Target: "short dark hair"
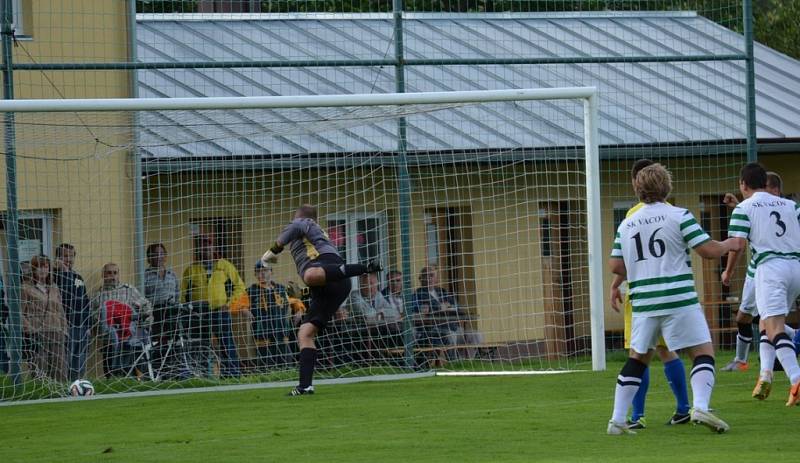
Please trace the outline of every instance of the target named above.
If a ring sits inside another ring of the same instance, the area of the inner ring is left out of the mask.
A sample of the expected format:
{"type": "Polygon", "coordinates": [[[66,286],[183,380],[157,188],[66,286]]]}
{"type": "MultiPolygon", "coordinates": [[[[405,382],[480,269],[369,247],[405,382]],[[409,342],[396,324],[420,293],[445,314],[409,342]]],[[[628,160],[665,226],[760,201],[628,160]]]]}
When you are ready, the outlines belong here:
{"type": "Polygon", "coordinates": [[[776,188],[782,192],[782,179],[779,174],[770,170],[767,174],[767,179],[766,186],[770,188],[776,188]]]}
{"type": "Polygon", "coordinates": [[[633,165],[631,171],[631,180],[635,180],[638,173],[643,169],[651,165],[655,164],[655,162],[649,159],[638,159],[633,165]]]}
{"type": "Polygon", "coordinates": [[[767,182],[767,173],[763,166],[756,162],[752,162],[745,165],[740,172],[740,180],[748,187],[754,190],[766,188],[767,182]]]}
{"type": "Polygon", "coordinates": [[[147,259],[151,259],[155,254],[157,249],[160,248],[162,249],[164,253],[166,253],[166,249],[164,245],[161,243],[153,243],[149,245],[148,246],[146,250],[146,255],[147,259]]]}
{"type": "Polygon", "coordinates": [[[398,270],[394,269],[392,269],[387,272],[387,278],[391,278],[398,275],[402,275],[402,272],[398,270]]]}
{"type": "Polygon", "coordinates": [[[309,204],[304,204],[297,209],[297,214],[301,217],[305,218],[309,218],[316,221],[317,217],[317,210],[313,205],[309,204]]]}
{"type": "Polygon", "coordinates": [[[68,243],[62,243],[57,246],[55,250],[55,254],[57,258],[61,258],[64,254],[64,250],[69,250],[74,252],[74,246],[68,243]]]}

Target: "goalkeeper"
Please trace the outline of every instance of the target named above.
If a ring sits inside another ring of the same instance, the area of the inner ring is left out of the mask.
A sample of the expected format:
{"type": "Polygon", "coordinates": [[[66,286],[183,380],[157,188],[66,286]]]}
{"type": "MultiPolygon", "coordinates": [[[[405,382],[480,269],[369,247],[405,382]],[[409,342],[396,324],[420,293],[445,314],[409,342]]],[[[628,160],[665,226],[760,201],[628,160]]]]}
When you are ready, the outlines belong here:
{"type": "MultiPolygon", "coordinates": [[[[326,326],[334,314],[349,295],[351,288],[350,278],[361,274],[378,272],[382,270],[379,262],[373,261],[368,264],[345,264],[325,232],[316,222],[317,214],[316,208],[309,204],[304,204],[296,211],[293,221],[282,231],[273,245],[261,258],[265,264],[275,263],[285,246],[289,245],[300,277],[311,290],[311,302],[299,328],[297,337],[300,350],[299,361],[299,385],[291,390],[290,395],[295,396],[314,393],[312,382],[317,352],[314,339],[326,326]]],[[[290,282],[289,290],[295,286],[290,282]]],[[[296,296],[287,290],[289,296],[296,296]]]]}
{"type": "MultiPolygon", "coordinates": [[[[676,411],[666,424],[668,425],[687,424],[690,419],[686,376],[684,364],[678,355],[666,348],[663,338],[659,338],[656,351],[664,366],[664,373],[676,400],[676,411]]],[[[633,399],[631,419],[627,423],[630,429],[642,429],[646,427],[644,418],[646,397],[649,387],[649,367],[644,373],[640,387],[633,399]]],[[[632,307],[629,294],[626,294],[624,300],[624,348],[630,349],[631,331],[632,307]]],[[[631,173],[631,181],[635,183],[636,175],[645,167],[655,164],[651,159],[640,159],[634,163],[631,173]]],[[[626,219],[645,206],[642,201],[627,210],[626,219]]],[[[612,292],[619,287],[624,279],[620,275],[615,275],[612,292]]],[[[611,304],[615,311],[619,310],[611,304]]]]}

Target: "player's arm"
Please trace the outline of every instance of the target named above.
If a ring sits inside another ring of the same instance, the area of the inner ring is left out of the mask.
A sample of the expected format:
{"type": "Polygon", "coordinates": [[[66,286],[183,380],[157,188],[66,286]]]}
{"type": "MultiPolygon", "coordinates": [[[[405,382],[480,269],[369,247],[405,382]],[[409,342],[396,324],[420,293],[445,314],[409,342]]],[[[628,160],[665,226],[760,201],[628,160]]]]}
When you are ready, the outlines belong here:
{"type": "Polygon", "coordinates": [[[627,273],[624,261],[622,249],[620,229],[623,227],[621,223],[615,235],[609,262],[610,271],[614,274],[614,279],[611,286],[611,302],[612,308],[619,313],[619,305],[622,301],[622,296],[619,288],[622,282],[626,279],[627,273]]]}
{"type": "Polygon", "coordinates": [[[741,248],[740,238],[729,238],[721,242],[713,240],[709,240],[693,249],[702,257],[706,259],[716,259],[727,253],[734,251],[738,252],[741,248]]]}
{"type": "Polygon", "coordinates": [[[745,247],[744,239],[740,238],[733,238],[741,241],[739,242],[740,250],[736,251],[730,251],[728,254],[728,258],[725,270],[722,272],[721,279],[722,284],[726,286],[730,286],[730,282],[733,277],[735,271],[735,267],[739,258],[745,247]]]}
{"type": "Polygon", "coordinates": [[[730,193],[726,193],[723,200],[723,204],[724,204],[731,209],[733,209],[739,204],[739,200],[738,199],[734,194],[730,193]]]}
{"type": "Polygon", "coordinates": [[[277,262],[278,256],[283,250],[286,244],[287,244],[302,236],[303,232],[299,224],[292,222],[282,231],[276,240],[269,249],[264,254],[261,259],[262,262],[266,264],[273,264],[277,262]]]}
{"type": "Polygon", "coordinates": [[[687,209],[681,218],[680,229],[684,241],[687,246],[695,250],[702,258],[709,259],[719,258],[723,255],[731,251],[740,249],[739,243],[730,238],[722,242],[714,240],[707,234],[697,222],[693,215],[687,209]]]}
{"type": "MultiPolygon", "coordinates": [[[[610,296],[611,294],[611,305],[614,310],[619,313],[619,306],[623,301],[622,294],[620,288],[623,281],[625,281],[625,277],[618,274],[614,274],[614,278],[611,285],[610,296]]],[[[620,259],[614,259],[617,260],[622,260],[620,259]]]]}

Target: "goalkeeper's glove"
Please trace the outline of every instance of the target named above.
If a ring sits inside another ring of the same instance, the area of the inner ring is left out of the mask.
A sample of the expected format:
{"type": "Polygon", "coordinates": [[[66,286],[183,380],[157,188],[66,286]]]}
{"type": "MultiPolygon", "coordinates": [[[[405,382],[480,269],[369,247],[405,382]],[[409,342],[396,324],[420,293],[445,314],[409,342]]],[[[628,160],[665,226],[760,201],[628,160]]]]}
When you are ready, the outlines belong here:
{"type": "Polygon", "coordinates": [[[278,255],[272,252],[272,250],[269,250],[261,257],[261,261],[263,265],[277,263],[278,259],[278,255]]]}
{"type": "Polygon", "coordinates": [[[283,246],[279,245],[277,240],[268,251],[262,256],[261,260],[264,265],[277,263],[278,258],[278,254],[283,251],[283,246]]]}

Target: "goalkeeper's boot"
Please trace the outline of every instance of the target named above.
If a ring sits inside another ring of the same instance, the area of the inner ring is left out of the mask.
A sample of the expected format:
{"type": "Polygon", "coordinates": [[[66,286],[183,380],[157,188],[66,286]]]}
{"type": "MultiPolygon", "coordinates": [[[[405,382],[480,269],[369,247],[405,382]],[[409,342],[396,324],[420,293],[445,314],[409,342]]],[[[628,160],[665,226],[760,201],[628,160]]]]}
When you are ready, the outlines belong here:
{"type": "Polygon", "coordinates": [[[754,388],[752,393],[752,397],[758,400],[763,400],[767,399],[771,391],[772,381],[772,371],[764,371],[760,375],[754,388]]]}
{"type": "Polygon", "coordinates": [[[299,386],[294,387],[288,394],[288,396],[314,395],[314,387],[315,386],[311,385],[309,387],[303,388],[299,386]]]}
{"type": "Polygon", "coordinates": [[[636,434],[637,433],[629,428],[626,423],[619,423],[609,420],[607,428],[607,434],[610,435],[636,434]]]}
{"type": "Polygon", "coordinates": [[[676,412],[665,425],[673,425],[686,424],[690,422],[690,413],[680,413],[676,411],[676,412]]]}
{"type": "Polygon", "coordinates": [[[286,292],[287,296],[297,299],[301,299],[308,296],[309,292],[309,288],[305,287],[300,287],[296,282],[292,281],[287,281],[286,292]]]}
{"type": "Polygon", "coordinates": [[[794,383],[790,389],[789,397],[785,405],[790,407],[798,405],[798,402],[800,402],[800,382],[794,383]]]}
{"type": "Polygon", "coordinates": [[[749,367],[748,363],[737,359],[734,359],[721,369],[721,371],[739,371],[743,372],[748,371],[749,367]]]}
{"type": "Polygon", "coordinates": [[[635,420],[628,420],[626,423],[628,429],[645,429],[646,427],[646,422],[644,417],[641,417],[635,420]]]}
{"type": "Polygon", "coordinates": [[[730,428],[728,424],[708,411],[693,409],[690,411],[692,424],[701,424],[709,428],[714,432],[719,433],[727,432],[730,428]]]}
{"type": "Polygon", "coordinates": [[[381,264],[378,260],[371,260],[367,265],[366,273],[375,273],[380,272],[384,269],[383,268],[381,264]]]}

